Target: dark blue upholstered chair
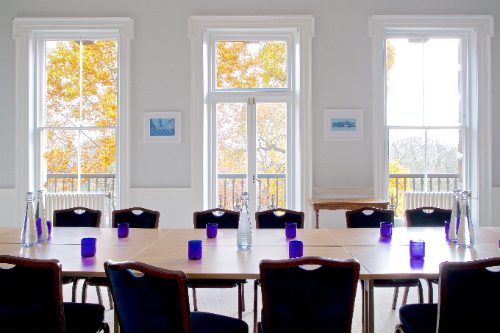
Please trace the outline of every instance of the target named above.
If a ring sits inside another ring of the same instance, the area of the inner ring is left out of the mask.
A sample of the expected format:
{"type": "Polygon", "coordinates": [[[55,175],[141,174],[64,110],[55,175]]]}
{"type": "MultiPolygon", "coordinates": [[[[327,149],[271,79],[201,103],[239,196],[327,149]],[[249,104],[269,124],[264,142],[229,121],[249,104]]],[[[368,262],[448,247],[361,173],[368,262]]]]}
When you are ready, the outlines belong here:
{"type": "MultiPolygon", "coordinates": [[[[442,209],[434,207],[423,207],[410,210],[405,210],[405,216],[407,227],[445,227],[445,221],[450,221],[451,217],[451,210],[442,209]]],[[[433,290],[432,283],[437,284],[437,279],[426,279],[428,287],[428,302],[433,304],[433,290]]]]}
{"type": "MultiPolygon", "coordinates": [[[[391,222],[394,226],[394,211],[390,210],[379,209],[371,207],[365,207],[358,209],[345,212],[347,228],[380,228],[380,222],[391,222]]],[[[393,299],[392,308],[394,311],[396,308],[399,291],[399,287],[405,287],[405,291],[403,296],[402,305],[406,304],[410,286],[411,287],[418,287],[419,293],[419,302],[423,304],[423,289],[419,279],[381,279],[377,280],[374,280],[374,287],[395,287],[393,299]]],[[[362,283],[362,287],[364,290],[364,286],[362,283]]]]}
{"type": "Polygon", "coordinates": [[[198,212],[194,212],[193,217],[194,229],[205,229],[208,223],[217,223],[219,229],[237,229],[238,227],[240,212],[238,212],[218,208],[214,209],[198,212]]]}
{"type": "MultiPolygon", "coordinates": [[[[114,210],[112,213],[112,227],[116,229],[119,223],[129,223],[129,228],[137,228],[158,229],[159,221],[160,212],[151,210],[140,207],[135,207],[133,208],[118,210],[114,210]]],[[[107,280],[105,277],[96,277],[85,279],[82,291],[82,302],[86,301],[87,286],[96,286],[99,303],[103,305],[100,287],[108,287],[107,280]]],[[[108,288],[108,293],[110,308],[113,309],[113,303],[111,293],[108,288]]]]}
{"type": "Polygon", "coordinates": [[[39,260],[10,256],[0,256],[0,263],[14,265],[12,268],[0,268],[0,310],[1,332],[8,332],[92,333],[103,330],[109,332],[108,324],[103,322],[105,309],[99,304],[63,303],[62,290],[62,275],[59,260],[39,260]]]}
{"type": "MultiPolygon", "coordinates": [[[[100,227],[101,219],[101,211],[97,210],[93,210],[85,207],[74,207],[68,209],[58,210],[54,210],[52,223],[56,227],[100,227]]],[[[76,292],[79,278],[74,277],[63,277],[63,284],[73,283],[72,294],[72,302],[76,302],[76,292]]],[[[100,291],[98,291],[99,300],[101,305],[103,304],[100,294],[100,291]]]]}
{"type": "Polygon", "coordinates": [[[130,262],[118,263],[109,261],[104,264],[106,273],[113,296],[121,329],[124,333],[155,332],[180,332],[191,333],[204,332],[209,333],[213,332],[248,333],[248,326],[244,321],[224,316],[201,312],[190,312],[187,282],[187,277],[183,272],[163,269],[137,262],[130,262]],[[140,272],[144,275],[137,275],[133,272],[140,272]]]}
{"type": "Polygon", "coordinates": [[[112,211],[112,227],[117,228],[118,223],[129,223],[129,228],[145,228],[156,229],[158,228],[160,213],[156,211],[151,210],[140,207],[134,207],[129,209],[117,210],[112,211]],[[134,212],[139,212],[141,213],[137,214],[134,212]]]}
{"type": "Polygon", "coordinates": [[[486,332],[497,332],[499,328],[496,318],[500,312],[500,273],[497,268],[490,270],[488,268],[500,265],[500,257],[464,262],[444,262],[440,263],[439,286],[439,299],[438,304],[410,304],[400,308],[400,316],[401,324],[396,326],[396,332],[423,333],[453,333],[486,332]]]}
{"type": "Polygon", "coordinates": [[[296,211],[277,208],[278,209],[269,210],[255,213],[256,228],[260,229],[279,228],[285,229],[285,223],[297,223],[297,228],[304,228],[304,213],[296,211]]]}
{"type": "MultiPolygon", "coordinates": [[[[304,228],[304,213],[296,211],[279,208],[255,213],[256,227],[258,229],[285,229],[285,223],[297,223],[297,228],[304,228]]],[[[260,284],[260,280],[256,279],[254,282],[254,332],[256,332],[257,324],[257,315],[258,291],[258,287],[260,284]]]]}
{"type": "Polygon", "coordinates": [[[53,220],[52,220],[54,227],[100,227],[101,217],[101,211],[97,210],[93,210],[85,207],[74,207],[68,209],[58,210],[54,210],[53,216],[53,220]],[[78,211],[84,211],[82,212],[76,212],[78,211]]]}
{"type": "Polygon", "coordinates": [[[328,332],[350,333],[355,299],[360,268],[359,262],[352,260],[337,260],[315,257],[304,257],[287,260],[261,260],[260,265],[260,277],[262,289],[263,308],[262,315],[262,329],[263,333],[274,332],[313,332],[317,333],[328,332]],[[302,267],[305,265],[320,265],[309,267],[302,267]]]}
{"type": "MultiPolygon", "coordinates": [[[[240,212],[236,212],[217,208],[214,209],[193,213],[193,223],[195,229],[205,229],[207,223],[218,223],[218,229],[237,229],[238,227],[240,212]]],[[[244,280],[228,280],[206,279],[188,279],[188,287],[193,289],[193,301],[194,311],[198,311],[196,291],[197,288],[238,288],[238,318],[242,320],[242,314],[245,310],[244,295],[244,284],[248,281],[244,280]]]]}

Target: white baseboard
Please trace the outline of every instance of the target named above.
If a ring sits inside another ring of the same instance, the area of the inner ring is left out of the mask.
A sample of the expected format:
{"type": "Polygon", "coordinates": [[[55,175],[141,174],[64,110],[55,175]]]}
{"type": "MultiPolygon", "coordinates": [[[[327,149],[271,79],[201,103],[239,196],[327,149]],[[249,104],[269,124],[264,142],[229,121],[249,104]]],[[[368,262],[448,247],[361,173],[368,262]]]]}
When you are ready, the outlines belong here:
{"type": "Polygon", "coordinates": [[[0,189],[0,226],[4,227],[6,226],[10,227],[11,226],[18,227],[22,226],[22,222],[18,217],[23,215],[22,212],[18,211],[20,206],[16,189],[0,189]]]}
{"type": "MultiPolygon", "coordinates": [[[[193,228],[193,217],[192,192],[190,188],[131,188],[129,198],[130,207],[141,207],[158,211],[160,212],[160,217],[159,228],[166,229],[171,228],[178,229],[193,228]]],[[[120,207],[123,209],[129,207],[120,207]]]]}

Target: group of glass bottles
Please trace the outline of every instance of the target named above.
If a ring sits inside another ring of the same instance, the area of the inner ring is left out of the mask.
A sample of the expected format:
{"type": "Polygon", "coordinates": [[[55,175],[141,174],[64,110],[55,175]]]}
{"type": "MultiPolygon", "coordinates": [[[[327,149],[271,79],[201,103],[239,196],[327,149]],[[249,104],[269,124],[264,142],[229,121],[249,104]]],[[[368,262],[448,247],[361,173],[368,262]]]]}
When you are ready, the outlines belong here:
{"type": "Polygon", "coordinates": [[[49,236],[43,201],[43,191],[39,190],[37,193],[36,210],[34,207],[34,197],[32,192],[27,192],[26,199],[26,210],[23,225],[21,236],[21,243],[23,247],[27,247],[35,245],[42,242],[46,242],[49,236]]]}
{"type": "Polygon", "coordinates": [[[474,247],[474,234],[473,225],[470,216],[470,199],[471,195],[470,191],[464,191],[460,190],[453,190],[453,203],[449,231],[448,235],[450,242],[454,242],[463,247],[474,247]]]}

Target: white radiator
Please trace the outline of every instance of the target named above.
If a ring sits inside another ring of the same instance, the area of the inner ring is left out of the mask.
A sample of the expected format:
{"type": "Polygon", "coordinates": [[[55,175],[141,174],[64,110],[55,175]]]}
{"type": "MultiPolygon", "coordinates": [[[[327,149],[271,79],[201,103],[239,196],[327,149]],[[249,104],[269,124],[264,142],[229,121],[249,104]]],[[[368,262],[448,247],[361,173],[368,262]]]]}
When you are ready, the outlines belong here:
{"type": "Polygon", "coordinates": [[[79,206],[101,211],[101,226],[107,226],[108,216],[108,196],[104,193],[45,193],[45,207],[47,220],[52,220],[54,210],[66,209],[79,206]]]}
{"type": "Polygon", "coordinates": [[[405,210],[428,206],[445,209],[452,209],[453,192],[405,192],[405,210]]]}

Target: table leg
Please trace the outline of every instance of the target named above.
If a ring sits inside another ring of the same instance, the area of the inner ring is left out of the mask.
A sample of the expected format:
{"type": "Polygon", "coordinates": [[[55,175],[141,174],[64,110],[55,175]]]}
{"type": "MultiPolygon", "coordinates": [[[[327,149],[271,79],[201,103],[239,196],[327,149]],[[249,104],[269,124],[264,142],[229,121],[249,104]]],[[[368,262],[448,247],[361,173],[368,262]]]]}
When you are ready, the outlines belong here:
{"type": "Polygon", "coordinates": [[[364,315],[362,328],[364,333],[374,333],[374,302],[373,295],[374,297],[373,290],[373,280],[364,280],[363,299],[364,300],[363,304],[364,308],[363,310],[364,315]]]}
{"type": "Polygon", "coordinates": [[[316,224],[316,229],[320,228],[319,227],[319,210],[315,210],[316,224]]]}

